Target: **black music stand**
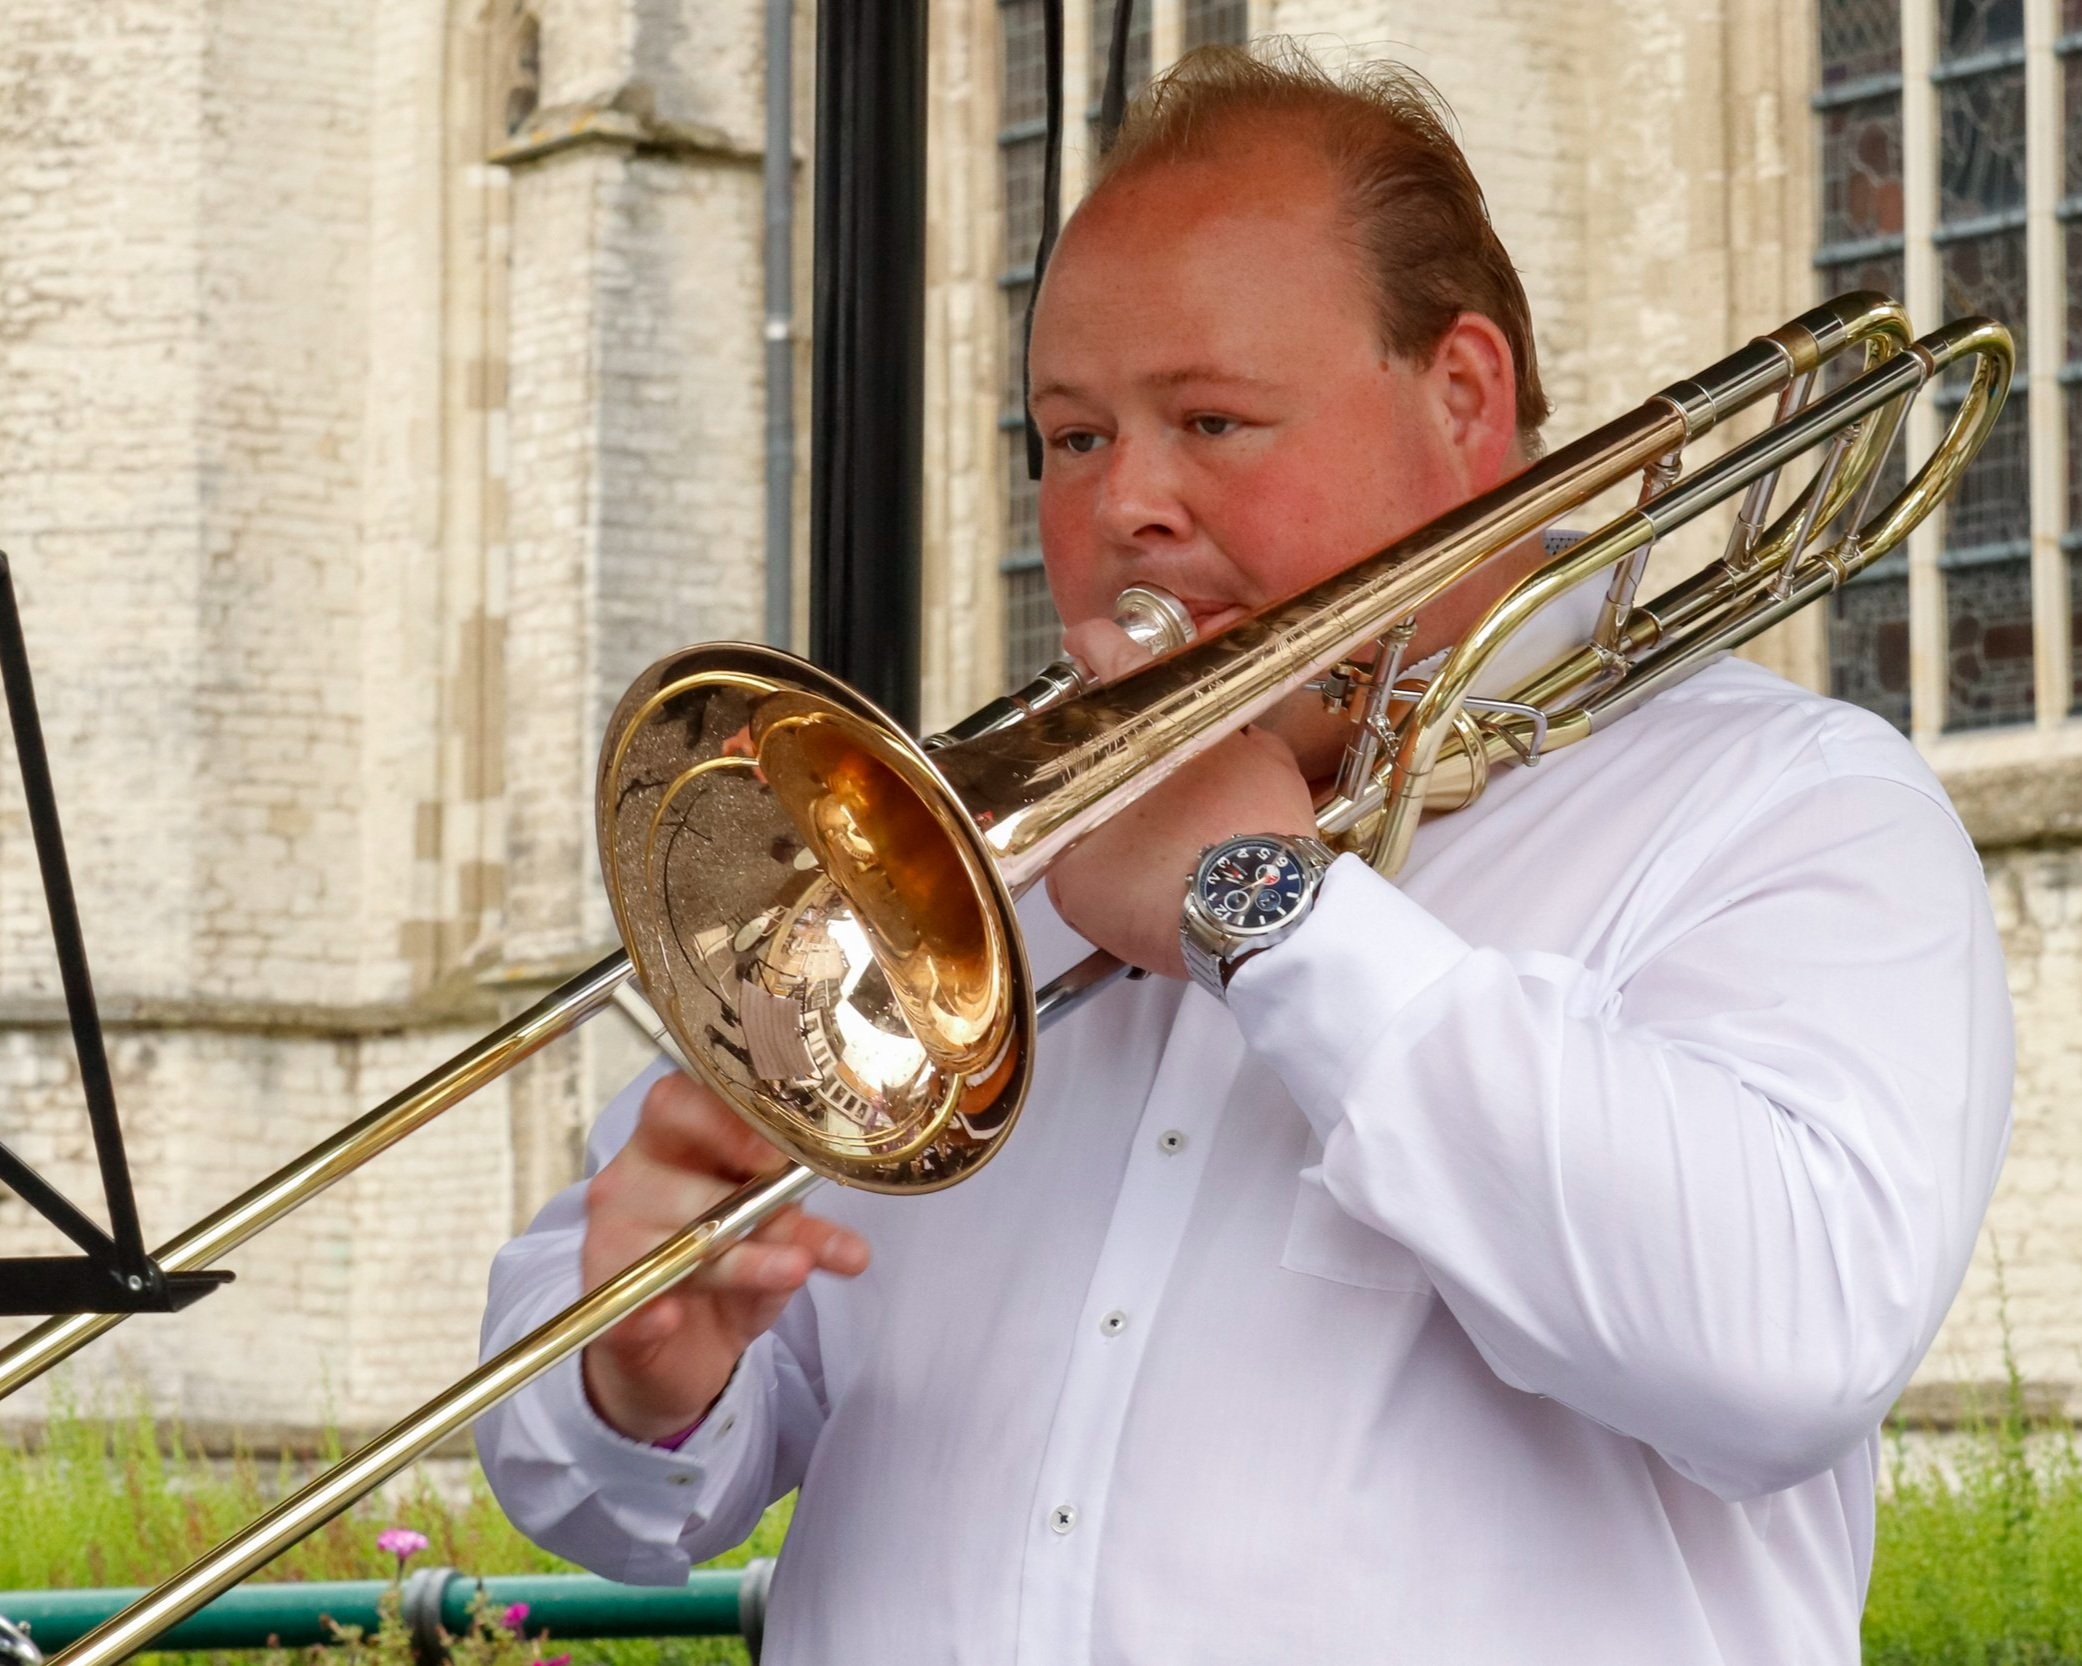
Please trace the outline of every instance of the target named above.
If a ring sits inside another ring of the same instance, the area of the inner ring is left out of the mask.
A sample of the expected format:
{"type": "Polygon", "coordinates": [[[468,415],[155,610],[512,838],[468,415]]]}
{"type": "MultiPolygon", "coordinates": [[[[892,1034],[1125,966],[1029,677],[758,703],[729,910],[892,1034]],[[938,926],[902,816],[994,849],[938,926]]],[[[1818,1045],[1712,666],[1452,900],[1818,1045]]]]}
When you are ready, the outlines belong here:
{"type": "Polygon", "coordinates": [[[106,1232],[6,1145],[0,1142],[0,1179],[83,1250],[79,1256],[0,1257],[0,1315],[171,1311],[183,1308],[232,1278],[229,1272],[213,1270],[166,1274],[144,1248],[33,689],[17,597],[6,556],[0,551],[0,677],[20,764],[27,811],[38,860],[111,1229],[106,1232]]]}

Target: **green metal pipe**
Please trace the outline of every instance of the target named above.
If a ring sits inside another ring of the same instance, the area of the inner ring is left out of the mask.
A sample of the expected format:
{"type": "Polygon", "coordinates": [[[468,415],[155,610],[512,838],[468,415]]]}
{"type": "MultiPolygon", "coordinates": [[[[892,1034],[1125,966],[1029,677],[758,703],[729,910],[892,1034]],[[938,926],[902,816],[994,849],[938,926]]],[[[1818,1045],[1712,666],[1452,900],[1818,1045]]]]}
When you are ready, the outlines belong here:
{"type": "Polygon", "coordinates": [[[470,1609],[481,1583],[495,1616],[517,1602],[529,1606],[524,1629],[531,1636],[546,1632],[557,1638],[604,1638],[650,1636],[736,1636],[741,1630],[740,1596],[745,1577],[741,1570],[695,1570],[683,1587],[642,1587],[625,1585],[592,1576],[514,1576],[477,1579],[458,1574],[448,1580],[441,1593],[441,1625],[453,1636],[469,1624],[470,1609]]]}
{"type": "MultiPolygon", "coordinates": [[[[645,1636],[738,1636],[745,1630],[741,1600],[748,1570],[695,1570],[683,1587],[631,1587],[588,1575],[503,1576],[480,1579],[446,1569],[428,1569],[406,1582],[407,1607],[425,1613],[430,1599],[438,1600],[439,1625],[453,1635],[464,1631],[480,1584],[496,1617],[516,1602],[528,1605],[525,1631],[561,1639],[645,1636]]],[[[298,1582],[241,1586],[227,1592],[155,1641],[154,1651],[261,1649],[271,1644],[292,1648],[336,1641],[326,1621],[373,1631],[379,1622],[378,1603],[389,1581],[298,1582]]],[[[142,1588],[0,1592],[0,1615],[29,1627],[31,1639],[46,1655],[74,1643],[144,1594],[142,1588]]]]}

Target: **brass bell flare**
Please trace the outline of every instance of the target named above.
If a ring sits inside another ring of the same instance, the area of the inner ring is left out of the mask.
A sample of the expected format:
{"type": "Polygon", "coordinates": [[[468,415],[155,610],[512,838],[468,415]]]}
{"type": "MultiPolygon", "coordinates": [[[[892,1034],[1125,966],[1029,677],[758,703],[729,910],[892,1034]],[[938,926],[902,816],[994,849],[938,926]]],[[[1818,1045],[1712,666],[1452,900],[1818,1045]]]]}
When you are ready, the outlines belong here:
{"type": "Polygon", "coordinates": [[[603,747],[599,804],[601,851],[618,927],[648,997],[710,1085],[791,1155],[833,1178],[878,1191],[929,1190],[952,1183],[987,1157],[1009,1129],[1033,1068],[1034,994],[1008,890],[975,822],[922,747],[857,693],[792,654],[726,643],[675,654],[641,676],[616,709],[603,747]]]}

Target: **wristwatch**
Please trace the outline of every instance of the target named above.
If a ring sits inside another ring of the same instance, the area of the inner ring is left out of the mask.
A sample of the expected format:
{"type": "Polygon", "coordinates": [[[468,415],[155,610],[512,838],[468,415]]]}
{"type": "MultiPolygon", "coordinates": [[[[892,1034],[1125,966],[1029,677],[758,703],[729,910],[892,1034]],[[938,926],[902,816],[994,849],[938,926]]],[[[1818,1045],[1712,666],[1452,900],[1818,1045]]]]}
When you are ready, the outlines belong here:
{"type": "Polygon", "coordinates": [[[1335,853],[1316,838],[1261,833],[1230,838],[1205,849],[1192,875],[1182,912],[1181,939],[1184,962],[1193,980],[1221,999],[1238,966],[1291,936],[1305,918],[1335,853]]]}

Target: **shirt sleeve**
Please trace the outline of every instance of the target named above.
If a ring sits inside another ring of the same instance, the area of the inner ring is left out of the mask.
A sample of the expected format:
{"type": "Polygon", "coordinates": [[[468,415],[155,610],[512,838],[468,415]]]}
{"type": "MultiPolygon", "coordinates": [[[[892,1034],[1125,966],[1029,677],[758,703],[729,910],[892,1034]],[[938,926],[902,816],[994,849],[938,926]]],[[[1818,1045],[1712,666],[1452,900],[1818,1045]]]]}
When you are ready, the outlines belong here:
{"type": "Polygon", "coordinates": [[[1948,813],[1912,786],[1882,778],[1829,777],[1776,806],[1723,845],[1683,903],[1625,932],[1617,969],[1470,944],[1355,857],[1334,863],[1311,917],[1289,940],[1239,969],[1229,999],[1249,1044],[1276,1069],[1322,1140],[1322,1183],[1344,1211],[1410,1248],[1488,1364],[1511,1387],[1552,1398],[1655,1449],[1680,1473],[1730,1500],[1776,1491],[1829,1468],[1879,1424],[1927,1348],[1962,1278],[2009,1134],[2011,1015],[1992,914],[1976,854],[1948,813]]]}
{"type": "MultiPolygon", "coordinates": [[[[486,1476],[506,1513],[534,1542],[606,1577],[630,1584],[681,1584],[692,1566],[730,1548],[751,1534],[766,1506],[797,1485],[825,1415],[813,1300],[805,1289],[790,1302],[776,1326],[751,1344],[709,1415],[677,1449],[631,1440],[600,1419],[585,1395],[578,1356],[570,1356],[476,1421],[475,1440],[486,1476]]],[[[494,1260],[481,1339],[481,1356],[490,1358],[580,1296],[584,1180],[559,1193],[494,1260]]],[[[628,1140],[645,1090],[673,1067],[662,1059],[618,1095],[602,1114],[588,1143],[585,1173],[589,1178],[628,1140]]]]}

